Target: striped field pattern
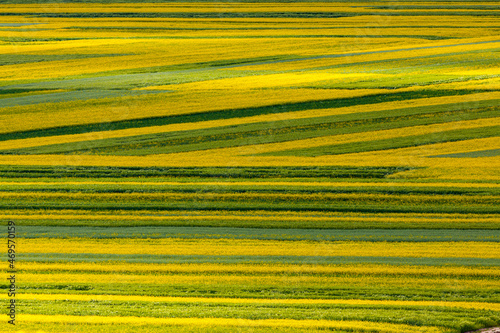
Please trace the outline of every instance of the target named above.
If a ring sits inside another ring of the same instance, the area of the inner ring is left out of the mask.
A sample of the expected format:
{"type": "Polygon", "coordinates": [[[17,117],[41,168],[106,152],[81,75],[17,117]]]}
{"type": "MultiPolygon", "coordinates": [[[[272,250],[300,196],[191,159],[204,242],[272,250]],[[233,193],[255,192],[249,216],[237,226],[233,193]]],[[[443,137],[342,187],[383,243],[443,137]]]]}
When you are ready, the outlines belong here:
{"type": "Polygon", "coordinates": [[[15,298],[15,327],[3,316],[0,332],[136,332],[387,332],[458,333],[500,325],[500,33],[500,7],[496,1],[274,1],[184,1],[153,0],[149,3],[120,0],[51,1],[7,0],[0,6],[0,219],[15,226],[16,297],[8,294],[10,269],[4,264],[0,300],[6,306],[15,298]]]}

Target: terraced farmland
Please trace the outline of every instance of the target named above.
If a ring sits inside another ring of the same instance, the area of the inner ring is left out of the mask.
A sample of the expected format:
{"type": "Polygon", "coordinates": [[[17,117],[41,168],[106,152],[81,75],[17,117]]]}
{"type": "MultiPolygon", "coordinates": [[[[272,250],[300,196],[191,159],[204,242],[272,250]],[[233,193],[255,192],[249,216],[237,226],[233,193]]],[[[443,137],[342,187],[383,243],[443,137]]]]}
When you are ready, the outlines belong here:
{"type": "Polygon", "coordinates": [[[3,267],[2,302],[15,305],[15,327],[5,315],[0,332],[422,332],[453,333],[500,325],[500,120],[500,8],[496,1],[387,1],[221,2],[203,1],[135,3],[131,1],[48,2],[8,0],[0,8],[0,215],[4,225],[15,224],[15,233],[4,230],[5,238],[15,234],[15,260],[3,267]],[[15,274],[16,295],[9,294],[11,274],[15,274]]]}

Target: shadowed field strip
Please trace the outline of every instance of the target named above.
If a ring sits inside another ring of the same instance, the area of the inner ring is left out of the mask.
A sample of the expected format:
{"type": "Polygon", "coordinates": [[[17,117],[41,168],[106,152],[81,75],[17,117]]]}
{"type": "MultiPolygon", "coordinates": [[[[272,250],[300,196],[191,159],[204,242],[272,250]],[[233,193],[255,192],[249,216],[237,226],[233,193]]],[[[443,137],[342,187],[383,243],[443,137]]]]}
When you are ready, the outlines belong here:
{"type": "MultiPolygon", "coordinates": [[[[472,302],[453,302],[431,301],[405,301],[383,300],[366,300],[354,299],[350,300],[342,299],[259,299],[233,298],[189,297],[138,296],[136,295],[92,295],[70,294],[18,294],[17,298],[23,300],[63,300],[86,301],[98,300],[117,301],[161,302],[170,303],[204,303],[263,304],[318,304],[341,305],[363,305],[386,306],[411,306],[434,307],[456,307],[461,308],[500,311],[500,303],[472,302]]],[[[7,299],[6,295],[0,295],[0,299],[7,299]]]]}
{"type": "Polygon", "coordinates": [[[363,331],[371,331],[392,333],[409,332],[419,332],[434,333],[445,332],[437,327],[419,327],[401,324],[380,323],[376,323],[364,321],[344,321],[310,320],[278,319],[258,319],[254,320],[237,318],[166,318],[106,316],[81,316],[59,315],[41,315],[19,314],[19,322],[60,323],[98,323],[103,324],[114,323],[121,324],[125,323],[133,325],[181,325],[209,327],[226,326],[243,327],[284,327],[307,328],[354,328],[363,331]]]}

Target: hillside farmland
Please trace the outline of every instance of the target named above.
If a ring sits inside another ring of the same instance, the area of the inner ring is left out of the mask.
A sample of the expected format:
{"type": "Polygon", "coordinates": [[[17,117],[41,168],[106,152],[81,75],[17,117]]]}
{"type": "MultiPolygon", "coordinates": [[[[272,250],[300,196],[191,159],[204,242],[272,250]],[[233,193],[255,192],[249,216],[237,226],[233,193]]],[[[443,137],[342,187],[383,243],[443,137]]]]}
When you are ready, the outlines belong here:
{"type": "Polygon", "coordinates": [[[3,276],[15,275],[16,295],[7,293],[12,285],[4,278],[2,298],[6,305],[15,300],[15,327],[5,315],[0,332],[418,332],[453,333],[500,325],[500,111],[500,7],[496,1],[339,1],[270,2],[154,1],[147,3],[112,1],[47,2],[8,0],[0,8],[0,213],[6,238],[15,235],[14,260],[3,268],[3,276]],[[8,220],[16,233],[7,233],[8,220]]]}

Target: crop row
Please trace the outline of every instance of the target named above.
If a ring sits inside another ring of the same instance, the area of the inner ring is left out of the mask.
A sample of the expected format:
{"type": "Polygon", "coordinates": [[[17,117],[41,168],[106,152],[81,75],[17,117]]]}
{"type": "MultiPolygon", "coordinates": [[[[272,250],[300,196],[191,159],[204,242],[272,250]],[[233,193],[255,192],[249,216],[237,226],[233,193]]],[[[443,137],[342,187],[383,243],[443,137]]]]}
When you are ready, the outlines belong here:
{"type": "Polygon", "coordinates": [[[273,229],[353,229],[380,229],[384,230],[393,229],[418,229],[429,230],[433,229],[482,230],[493,230],[498,229],[499,220],[497,214],[456,214],[400,213],[363,213],[359,212],[277,211],[254,210],[242,211],[214,210],[173,210],[160,212],[153,210],[107,210],[64,209],[31,209],[19,210],[3,210],[1,218],[12,220],[23,226],[109,227],[165,227],[213,227],[273,229]]]}
{"type": "Polygon", "coordinates": [[[122,254],[147,254],[170,255],[220,255],[287,256],[340,256],[344,255],[357,256],[417,257],[440,258],[500,258],[498,249],[500,245],[498,242],[349,242],[339,242],[299,240],[294,241],[242,239],[235,242],[230,239],[211,239],[157,238],[153,239],[107,238],[103,239],[71,238],[64,239],[44,238],[26,238],[19,247],[19,253],[67,253],[122,254]],[[467,253],[463,253],[462,246],[467,245],[467,253]]]}
{"type": "MultiPolygon", "coordinates": [[[[366,329],[378,322],[383,328],[383,323],[412,325],[406,329],[412,332],[419,332],[418,326],[439,326],[447,328],[456,328],[462,320],[472,322],[477,321],[478,317],[489,317],[490,322],[495,323],[495,312],[467,309],[467,310],[443,307],[435,309],[429,316],[429,307],[410,307],[402,305],[396,306],[373,306],[353,305],[349,306],[337,305],[333,306],[321,305],[305,305],[254,304],[212,304],[208,303],[182,304],[177,303],[173,305],[157,302],[151,303],[96,300],[89,302],[82,302],[62,299],[58,301],[25,300],[23,305],[30,308],[30,314],[46,315],[89,316],[99,313],[98,318],[106,318],[106,316],[123,316],[124,321],[126,317],[139,317],[143,307],[148,306],[148,318],[183,318],[196,322],[196,318],[231,318],[257,320],[276,319],[294,321],[303,321],[314,327],[314,321],[324,320],[323,325],[329,323],[335,325],[335,321],[345,321],[350,325],[354,321],[365,322],[359,326],[366,329]]],[[[429,332],[423,328],[421,332],[429,332]]]]}
{"type": "Polygon", "coordinates": [[[251,229],[247,228],[185,227],[180,226],[160,227],[139,226],[133,227],[115,226],[119,223],[111,222],[113,226],[101,227],[90,226],[76,228],[69,226],[48,226],[44,223],[44,227],[30,226],[23,226],[18,228],[18,237],[36,238],[40,237],[49,238],[55,238],[59,237],[66,238],[82,237],[105,238],[172,238],[251,239],[287,240],[340,241],[366,241],[370,242],[383,241],[389,242],[410,241],[417,242],[450,241],[500,242],[500,230],[457,230],[437,229],[433,230],[403,229],[354,229],[350,230],[334,229],[287,229],[269,228],[251,229]]]}
{"type": "Polygon", "coordinates": [[[1,192],[0,197],[0,206],[4,209],[14,206],[19,209],[83,209],[97,211],[136,210],[156,210],[165,212],[175,210],[217,210],[240,211],[258,210],[277,211],[293,211],[354,212],[379,213],[384,212],[391,213],[425,213],[498,214],[498,209],[495,205],[498,200],[496,196],[486,195],[434,195],[359,193],[328,193],[298,194],[272,193],[216,193],[90,193],[32,192],[1,192]]]}

